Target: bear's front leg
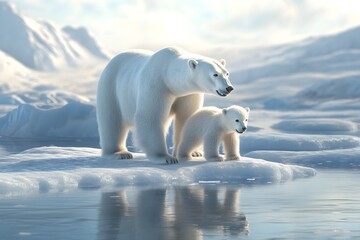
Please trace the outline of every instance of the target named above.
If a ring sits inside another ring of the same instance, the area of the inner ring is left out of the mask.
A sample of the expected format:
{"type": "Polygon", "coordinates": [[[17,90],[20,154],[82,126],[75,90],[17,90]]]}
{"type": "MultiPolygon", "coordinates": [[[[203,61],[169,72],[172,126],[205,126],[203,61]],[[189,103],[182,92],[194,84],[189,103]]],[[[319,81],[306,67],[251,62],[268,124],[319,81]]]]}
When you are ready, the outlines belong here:
{"type": "Polygon", "coordinates": [[[162,125],[157,122],[154,122],[138,120],[136,129],[137,133],[137,137],[141,147],[146,154],[150,161],[159,164],[171,164],[178,163],[177,158],[172,156],[167,153],[167,150],[165,138],[165,132],[162,125]]]}
{"type": "Polygon", "coordinates": [[[136,136],[140,145],[142,149],[146,154],[150,161],[159,164],[171,164],[178,163],[177,158],[172,156],[168,154],[165,135],[166,129],[169,126],[166,124],[169,110],[166,112],[166,106],[159,106],[161,102],[155,106],[151,107],[151,102],[147,101],[147,103],[139,107],[138,112],[135,116],[135,124],[136,136]]]}
{"type": "Polygon", "coordinates": [[[224,161],[224,158],[219,155],[219,147],[221,142],[221,138],[216,130],[213,132],[207,133],[204,137],[204,149],[205,159],[208,161],[224,161]]]}
{"type": "Polygon", "coordinates": [[[225,134],[223,141],[224,143],[224,148],[226,160],[240,160],[240,151],[239,146],[240,148],[239,135],[236,133],[225,134]]]}

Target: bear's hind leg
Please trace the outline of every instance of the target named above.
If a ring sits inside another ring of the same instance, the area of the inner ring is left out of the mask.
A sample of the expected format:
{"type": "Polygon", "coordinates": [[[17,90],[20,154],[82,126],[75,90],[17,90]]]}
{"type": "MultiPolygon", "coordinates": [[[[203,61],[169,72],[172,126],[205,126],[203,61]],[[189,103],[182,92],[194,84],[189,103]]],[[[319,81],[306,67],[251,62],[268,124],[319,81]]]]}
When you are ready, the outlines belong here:
{"type": "Polygon", "coordinates": [[[100,138],[100,142],[102,150],[102,156],[109,157],[116,160],[121,159],[132,159],[133,155],[128,151],[126,145],[126,141],[129,130],[129,128],[122,125],[119,119],[113,119],[108,120],[106,127],[102,128],[99,128],[100,138]]]}
{"type": "Polygon", "coordinates": [[[133,157],[132,153],[128,151],[127,147],[126,146],[126,140],[128,135],[129,129],[130,128],[128,128],[123,127],[119,129],[119,138],[118,151],[115,152],[112,157],[113,158],[117,160],[126,159],[132,159],[133,157]]]}

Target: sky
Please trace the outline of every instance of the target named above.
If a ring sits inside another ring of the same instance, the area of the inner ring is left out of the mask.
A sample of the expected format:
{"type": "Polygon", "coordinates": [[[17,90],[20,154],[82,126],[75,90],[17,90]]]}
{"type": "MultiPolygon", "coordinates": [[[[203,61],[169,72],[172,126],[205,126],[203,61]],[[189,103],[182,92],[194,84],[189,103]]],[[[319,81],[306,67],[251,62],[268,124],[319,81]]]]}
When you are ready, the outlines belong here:
{"type": "Polygon", "coordinates": [[[313,36],[324,35],[333,33],[360,25],[360,1],[356,0],[250,0],[176,0],[50,0],[7,0],[15,4],[21,13],[34,18],[51,21],[61,26],[84,26],[90,30],[103,46],[112,51],[118,51],[130,48],[147,48],[154,49],[171,45],[178,45],[192,50],[208,48],[228,47],[245,48],[278,44],[294,41],[313,36]]]}

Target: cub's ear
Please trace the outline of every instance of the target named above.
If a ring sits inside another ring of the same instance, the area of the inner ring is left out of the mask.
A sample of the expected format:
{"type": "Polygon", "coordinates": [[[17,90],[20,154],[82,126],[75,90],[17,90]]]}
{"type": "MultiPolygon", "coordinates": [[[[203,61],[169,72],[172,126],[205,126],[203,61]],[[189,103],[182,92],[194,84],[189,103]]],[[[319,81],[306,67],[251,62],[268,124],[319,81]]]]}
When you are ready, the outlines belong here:
{"type": "Polygon", "coordinates": [[[219,61],[225,68],[226,63],[225,59],[220,59],[219,61]]]}
{"type": "Polygon", "coordinates": [[[198,64],[198,62],[194,59],[189,59],[188,62],[188,66],[189,64],[190,68],[194,70],[198,64]]]}
{"type": "Polygon", "coordinates": [[[246,107],[245,110],[249,113],[250,112],[250,108],[248,107],[246,107]]]}
{"type": "Polygon", "coordinates": [[[222,114],[225,115],[226,115],[227,111],[227,109],[225,108],[223,109],[222,110],[222,114]]]}

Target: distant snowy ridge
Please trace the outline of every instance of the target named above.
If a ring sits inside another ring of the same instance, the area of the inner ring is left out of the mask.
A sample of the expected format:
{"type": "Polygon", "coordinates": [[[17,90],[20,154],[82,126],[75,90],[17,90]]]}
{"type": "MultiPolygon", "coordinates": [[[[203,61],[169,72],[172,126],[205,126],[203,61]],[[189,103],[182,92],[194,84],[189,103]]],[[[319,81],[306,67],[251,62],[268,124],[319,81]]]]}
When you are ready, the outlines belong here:
{"type": "Polygon", "coordinates": [[[91,53],[95,56],[96,56],[102,59],[108,59],[109,57],[102,48],[95,40],[94,36],[91,35],[84,27],[80,27],[76,28],[71,26],[67,26],[62,29],[65,33],[66,33],[74,40],[84,47],[91,53]]]}
{"type": "MultiPolygon", "coordinates": [[[[232,105],[239,101],[251,107],[273,110],[286,110],[315,108],[329,100],[353,100],[342,106],[351,109],[357,109],[360,93],[360,26],[345,31],[330,35],[311,38],[282,45],[243,50],[223,49],[223,53],[233,59],[229,62],[230,78],[234,86],[234,91],[222,101],[232,105]]],[[[213,96],[207,96],[206,100],[212,105],[219,101],[213,96]]],[[[337,110],[343,109],[338,105],[337,110]]],[[[327,104],[326,108],[332,108],[327,104]]]]}
{"type": "Polygon", "coordinates": [[[289,74],[299,73],[324,72],[334,72],[344,70],[357,70],[360,63],[360,32],[360,27],[356,27],[336,34],[326,36],[322,36],[304,40],[299,42],[294,42],[277,46],[248,50],[246,53],[247,57],[242,58],[233,64],[233,68],[237,68],[233,75],[244,83],[258,80],[262,78],[285,76],[289,74]]]}
{"type": "Polygon", "coordinates": [[[84,65],[89,65],[94,63],[100,59],[107,59],[108,55],[99,46],[86,30],[81,28],[77,30],[68,27],[65,31],[51,23],[44,21],[35,20],[25,16],[18,12],[14,6],[4,1],[0,1],[0,50],[8,54],[26,66],[36,70],[54,70],[69,67],[74,67],[84,65]]]}

